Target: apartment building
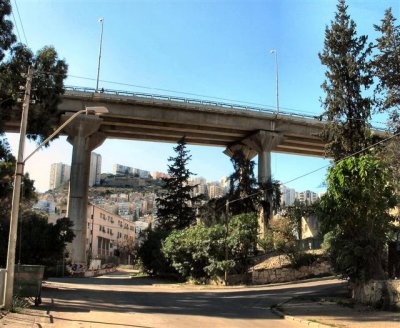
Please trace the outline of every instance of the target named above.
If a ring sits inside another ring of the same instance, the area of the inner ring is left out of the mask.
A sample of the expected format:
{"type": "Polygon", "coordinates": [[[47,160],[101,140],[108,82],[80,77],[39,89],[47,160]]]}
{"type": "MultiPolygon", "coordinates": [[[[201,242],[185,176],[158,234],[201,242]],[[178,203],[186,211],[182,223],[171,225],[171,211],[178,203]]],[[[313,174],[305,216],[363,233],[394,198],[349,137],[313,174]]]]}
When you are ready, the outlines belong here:
{"type": "Polygon", "coordinates": [[[91,187],[95,185],[100,185],[101,169],[102,159],[101,155],[93,152],[91,154],[90,166],[89,183],[89,187],[91,187]]]}
{"type": "Polygon", "coordinates": [[[87,231],[87,251],[90,258],[94,259],[98,258],[103,259],[114,255],[114,251],[118,249],[118,245],[125,244],[129,242],[134,242],[136,238],[136,234],[135,223],[110,212],[93,204],[88,204],[87,231]]]}
{"type": "Polygon", "coordinates": [[[54,189],[58,187],[64,183],[69,181],[70,177],[70,172],[71,168],[70,165],[69,165],[62,163],[53,163],[52,165],[51,163],[50,174],[50,180],[49,189],[54,189]]]}

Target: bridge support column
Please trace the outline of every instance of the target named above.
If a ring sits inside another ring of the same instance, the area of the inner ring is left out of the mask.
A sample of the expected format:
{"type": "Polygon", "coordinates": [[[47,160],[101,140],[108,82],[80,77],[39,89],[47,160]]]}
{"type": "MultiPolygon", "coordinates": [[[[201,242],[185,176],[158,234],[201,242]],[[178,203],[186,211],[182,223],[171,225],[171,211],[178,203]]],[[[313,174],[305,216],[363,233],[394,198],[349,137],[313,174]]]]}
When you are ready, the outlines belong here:
{"type": "MultiPolygon", "coordinates": [[[[75,235],[70,256],[72,261],[73,269],[80,270],[85,270],[86,266],[86,248],[87,216],[88,190],[90,167],[90,157],[91,151],[102,144],[106,138],[104,134],[98,131],[101,124],[102,120],[96,116],[90,115],[83,115],[78,117],[69,125],[64,129],[68,136],[68,140],[73,146],[73,150],[71,164],[71,169],[67,210],[67,215],[72,221],[74,225],[72,229],[75,235]]],[[[66,114],[65,119],[71,115],[66,114]]]]}
{"type": "Polygon", "coordinates": [[[271,152],[283,139],[282,135],[276,132],[260,130],[246,139],[242,140],[242,143],[246,145],[258,154],[258,181],[263,191],[263,205],[260,209],[259,218],[259,232],[260,236],[264,236],[266,232],[268,224],[273,215],[272,206],[272,195],[269,191],[272,186],[271,159],[271,152]]]}

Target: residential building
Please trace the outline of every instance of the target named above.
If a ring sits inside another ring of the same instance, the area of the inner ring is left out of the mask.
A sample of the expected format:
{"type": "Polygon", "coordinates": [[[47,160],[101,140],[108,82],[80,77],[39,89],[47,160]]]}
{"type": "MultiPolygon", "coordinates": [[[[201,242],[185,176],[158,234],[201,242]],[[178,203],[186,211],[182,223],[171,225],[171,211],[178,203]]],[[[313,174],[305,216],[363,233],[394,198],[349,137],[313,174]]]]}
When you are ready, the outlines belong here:
{"type": "Polygon", "coordinates": [[[88,256],[92,259],[100,259],[107,261],[109,257],[114,256],[114,251],[117,250],[119,245],[134,242],[136,238],[135,223],[108,211],[93,204],[88,204],[87,231],[87,242],[86,240],[88,256]]]}
{"type": "Polygon", "coordinates": [[[95,185],[100,185],[101,169],[102,158],[101,155],[93,152],[91,154],[90,166],[89,183],[89,187],[91,187],[95,185]]]}
{"type": "Polygon", "coordinates": [[[297,193],[296,198],[301,202],[303,202],[309,204],[313,203],[318,199],[318,195],[316,193],[309,190],[308,190],[301,192],[297,193]]]}
{"type": "Polygon", "coordinates": [[[149,171],[139,169],[122,165],[118,164],[114,164],[113,167],[113,174],[116,175],[132,175],[141,178],[147,178],[151,177],[151,175],[149,171]]]}
{"type": "Polygon", "coordinates": [[[223,189],[219,183],[212,182],[214,183],[208,183],[208,195],[210,199],[215,198],[219,198],[223,196],[225,191],[224,188],[223,189]]]}
{"type": "Polygon", "coordinates": [[[151,174],[152,178],[155,179],[167,178],[170,176],[167,174],[162,172],[154,171],[151,174]]]}
{"type": "Polygon", "coordinates": [[[69,165],[62,163],[53,163],[52,165],[51,163],[50,174],[50,180],[49,189],[54,189],[69,181],[70,177],[70,172],[71,168],[69,165]]]}
{"type": "Polygon", "coordinates": [[[285,185],[281,185],[280,187],[281,195],[281,205],[282,207],[294,205],[293,204],[296,198],[296,193],[295,189],[286,187],[285,185]]]}

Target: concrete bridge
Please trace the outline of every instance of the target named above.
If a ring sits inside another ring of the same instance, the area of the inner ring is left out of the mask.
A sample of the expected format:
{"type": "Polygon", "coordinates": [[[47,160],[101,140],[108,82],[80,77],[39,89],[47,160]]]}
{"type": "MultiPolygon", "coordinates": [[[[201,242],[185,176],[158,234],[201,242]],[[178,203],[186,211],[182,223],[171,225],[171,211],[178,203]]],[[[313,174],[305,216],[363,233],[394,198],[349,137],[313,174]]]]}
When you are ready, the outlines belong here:
{"type": "MultiPolygon", "coordinates": [[[[81,115],[65,128],[64,133],[68,135],[68,140],[73,146],[69,198],[67,215],[74,223],[74,232],[76,236],[73,244],[72,255],[73,263],[86,264],[86,219],[90,157],[91,151],[102,144],[106,138],[141,140],[175,143],[185,135],[188,144],[225,147],[224,153],[230,156],[240,150],[248,159],[258,155],[258,179],[261,184],[271,180],[271,170],[270,153],[276,152],[301,155],[323,157],[324,151],[324,144],[319,137],[324,123],[310,116],[284,112],[276,113],[275,111],[263,108],[184,98],[107,90],[97,94],[93,88],[67,87],[59,108],[61,121],[64,121],[74,113],[87,107],[106,106],[109,112],[100,116],[90,115],[81,115]]],[[[268,220],[265,214],[261,213],[259,223],[260,233],[264,234],[268,220]]],[[[12,131],[17,125],[8,124],[7,130],[12,131]]]]}

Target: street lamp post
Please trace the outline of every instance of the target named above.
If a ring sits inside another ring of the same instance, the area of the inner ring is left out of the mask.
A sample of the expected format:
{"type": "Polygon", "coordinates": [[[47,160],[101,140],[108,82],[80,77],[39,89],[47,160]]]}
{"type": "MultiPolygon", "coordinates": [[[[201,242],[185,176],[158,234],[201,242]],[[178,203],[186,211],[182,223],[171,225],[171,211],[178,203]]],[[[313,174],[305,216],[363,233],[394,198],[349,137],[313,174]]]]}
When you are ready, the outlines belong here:
{"type": "Polygon", "coordinates": [[[276,73],[276,113],[279,114],[279,92],[278,75],[278,63],[277,50],[275,49],[271,49],[270,52],[271,54],[275,54],[276,73]]]}
{"type": "Polygon", "coordinates": [[[100,18],[99,21],[101,24],[101,31],[100,40],[99,53],[98,64],[97,75],[96,88],[96,92],[98,92],[99,78],[100,68],[101,60],[102,48],[103,30],[104,22],[104,18],[100,18]]]}
{"type": "MultiPolygon", "coordinates": [[[[6,281],[4,297],[4,305],[7,310],[12,308],[14,281],[15,259],[17,232],[18,218],[20,203],[21,184],[24,173],[24,165],[29,158],[46,144],[78,116],[83,113],[90,114],[100,114],[107,113],[108,109],[105,107],[88,107],[75,113],[46,139],[30,154],[24,159],[24,151],[26,131],[28,115],[30,96],[27,91],[26,94],[23,106],[23,111],[21,119],[21,124],[19,146],[18,156],[14,180],[14,186],[12,202],[8,247],[6,273],[6,281]]],[[[31,78],[32,76],[31,70],[29,68],[26,91],[30,89],[31,78]]]]}

